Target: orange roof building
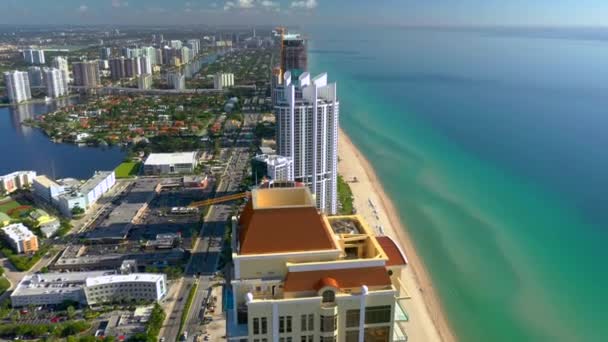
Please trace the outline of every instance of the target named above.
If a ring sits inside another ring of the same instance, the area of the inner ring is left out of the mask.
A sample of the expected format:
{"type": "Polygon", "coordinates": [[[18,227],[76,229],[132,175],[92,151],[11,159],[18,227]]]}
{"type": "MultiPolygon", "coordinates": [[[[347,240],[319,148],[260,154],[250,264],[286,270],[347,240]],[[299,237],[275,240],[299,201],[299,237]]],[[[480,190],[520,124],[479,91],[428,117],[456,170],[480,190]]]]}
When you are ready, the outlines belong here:
{"type": "Polygon", "coordinates": [[[230,293],[233,305],[227,309],[227,335],[229,340],[272,341],[290,336],[299,342],[302,335],[306,341],[397,341],[405,335],[395,321],[396,311],[403,311],[398,301],[405,291],[400,281],[402,269],[408,261],[394,241],[386,237],[377,237],[359,215],[327,217],[315,208],[315,200],[308,187],[282,188],[254,189],[239,217],[233,218],[232,250],[233,270],[230,293]]]}

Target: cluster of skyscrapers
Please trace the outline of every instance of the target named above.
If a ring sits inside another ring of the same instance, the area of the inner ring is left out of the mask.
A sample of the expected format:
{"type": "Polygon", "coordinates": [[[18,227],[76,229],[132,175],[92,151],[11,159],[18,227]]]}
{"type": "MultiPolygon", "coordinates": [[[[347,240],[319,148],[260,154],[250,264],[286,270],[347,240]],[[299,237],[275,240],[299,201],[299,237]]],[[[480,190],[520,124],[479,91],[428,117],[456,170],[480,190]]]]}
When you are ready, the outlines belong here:
{"type": "MultiPolygon", "coordinates": [[[[9,99],[11,103],[19,103],[31,99],[31,92],[32,88],[36,88],[45,89],[47,96],[55,98],[66,95],[69,91],[69,72],[67,60],[59,55],[52,60],[52,67],[29,66],[27,71],[19,71],[17,70],[4,72],[4,79],[6,86],[9,99]]],[[[45,62],[43,50],[34,50],[30,49],[23,52],[25,60],[31,64],[44,64],[45,62]]]]}
{"type": "MultiPolygon", "coordinates": [[[[115,51],[110,47],[100,47],[99,52],[100,60],[83,60],[72,63],[72,77],[74,86],[87,89],[101,87],[101,70],[109,68],[111,80],[115,81],[136,78],[139,89],[151,89],[153,80],[152,76],[156,65],[167,65],[178,66],[191,61],[200,53],[201,43],[199,39],[189,39],[184,42],[180,40],[165,41],[162,35],[152,35],[154,46],[134,47],[124,47],[115,51]]],[[[4,72],[4,78],[10,103],[18,103],[32,99],[32,88],[44,89],[48,97],[58,97],[66,95],[69,91],[70,73],[67,59],[59,56],[53,59],[51,68],[42,66],[46,64],[44,50],[30,48],[23,50],[22,54],[26,63],[31,64],[27,71],[12,71],[4,72]]],[[[185,89],[185,79],[182,74],[172,73],[167,73],[168,84],[175,89],[185,89]]],[[[232,86],[227,79],[224,86],[232,86]]]]}

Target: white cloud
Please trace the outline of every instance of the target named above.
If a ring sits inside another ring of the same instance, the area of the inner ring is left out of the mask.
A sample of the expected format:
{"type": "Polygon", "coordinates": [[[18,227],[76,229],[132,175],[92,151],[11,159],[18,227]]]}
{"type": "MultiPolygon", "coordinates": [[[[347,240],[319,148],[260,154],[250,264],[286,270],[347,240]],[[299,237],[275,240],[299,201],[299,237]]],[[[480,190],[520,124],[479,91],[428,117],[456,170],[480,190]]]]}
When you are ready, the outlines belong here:
{"type": "Polygon", "coordinates": [[[301,0],[299,1],[294,1],[291,3],[291,7],[294,8],[301,8],[312,9],[317,7],[318,5],[317,1],[315,0],[301,0]]]}
{"type": "Polygon", "coordinates": [[[230,0],[225,2],[224,6],[224,10],[241,9],[247,9],[260,8],[268,10],[276,10],[280,9],[280,5],[277,1],[267,0],[230,0]]]}
{"type": "Polygon", "coordinates": [[[227,1],[224,6],[224,10],[229,10],[235,7],[235,6],[234,2],[230,1],[227,1]]]}
{"type": "Polygon", "coordinates": [[[113,8],[128,7],[128,5],[129,5],[127,1],[116,0],[112,0],[111,5],[113,8]]]}
{"type": "Polygon", "coordinates": [[[238,0],[238,2],[237,4],[239,8],[252,8],[255,6],[254,1],[255,0],[238,0]]]}
{"type": "Polygon", "coordinates": [[[264,0],[260,2],[260,5],[265,8],[270,8],[270,9],[274,8],[278,8],[279,6],[280,5],[276,2],[268,0],[264,0]]]}
{"type": "Polygon", "coordinates": [[[165,13],[167,10],[165,8],[159,7],[151,7],[147,9],[148,12],[159,13],[165,13]]]}
{"type": "Polygon", "coordinates": [[[84,5],[80,5],[78,9],[78,10],[80,13],[84,13],[88,11],[88,6],[83,4],[84,5]]]}

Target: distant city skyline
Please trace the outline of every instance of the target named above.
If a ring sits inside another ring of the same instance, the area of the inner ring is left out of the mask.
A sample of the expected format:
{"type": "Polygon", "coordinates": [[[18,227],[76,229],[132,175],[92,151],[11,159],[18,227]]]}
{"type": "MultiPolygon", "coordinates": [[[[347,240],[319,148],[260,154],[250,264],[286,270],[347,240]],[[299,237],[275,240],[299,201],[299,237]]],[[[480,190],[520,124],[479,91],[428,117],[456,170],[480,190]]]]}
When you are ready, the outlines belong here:
{"type": "Polygon", "coordinates": [[[64,0],[57,2],[42,0],[3,0],[3,24],[15,25],[22,24],[75,24],[156,25],[197,24],[220,25],[300,24],[371,25],[500,25],[523,26],[533,25],[548,26],[606,26],[605,19],[608,15],[608,3],[600,0],[538,0],[533,2],[526,0],[464,0],[456,1],[434,0],[419,1],[387,0],[372,1],[354,0],[187,0],[64,0]]]}

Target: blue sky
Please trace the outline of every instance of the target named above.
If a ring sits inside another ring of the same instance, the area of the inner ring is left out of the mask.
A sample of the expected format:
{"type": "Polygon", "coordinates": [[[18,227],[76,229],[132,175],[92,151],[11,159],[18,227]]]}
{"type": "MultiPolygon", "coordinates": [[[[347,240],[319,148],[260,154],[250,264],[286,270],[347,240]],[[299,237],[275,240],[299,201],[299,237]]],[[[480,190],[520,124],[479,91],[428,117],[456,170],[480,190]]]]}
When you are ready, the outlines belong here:
{"type": "Polygon", "coordinates": [[[311,24],[324,23],[349,24],[428,25],[531,25],[554,26],[608,26],[608,0],[602,0],[197,0],[0,0],[0,6],[3,10],[2,23],[11,24],[27,23],[38,24],[196,24],[220,25],[248,24],[311,24]]]}

